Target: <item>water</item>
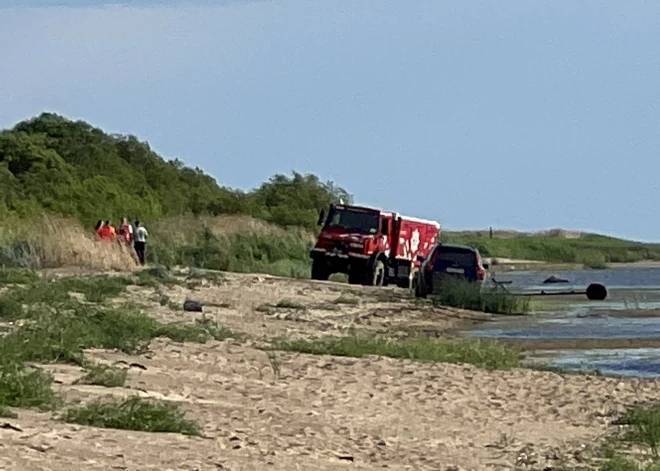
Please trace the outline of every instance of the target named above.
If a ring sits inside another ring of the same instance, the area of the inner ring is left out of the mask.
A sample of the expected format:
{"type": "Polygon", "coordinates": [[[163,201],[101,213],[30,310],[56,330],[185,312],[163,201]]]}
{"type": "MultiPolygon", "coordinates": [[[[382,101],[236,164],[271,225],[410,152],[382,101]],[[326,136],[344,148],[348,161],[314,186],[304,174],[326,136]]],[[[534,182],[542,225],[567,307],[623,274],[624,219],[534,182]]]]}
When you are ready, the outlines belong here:
{"type": "Polygon", "coordinates": [[[515,271],[499,274],[494,274],[493,278],[499,281],[509,281],[513,282],[506,286],[514,290],[525,289],[554,289],[558,290],[573,289],[583,289],[591,283],[602,283],[609,289],[660,289],[660,268],[656,267],[647,268],[618,268],[603,270],[582,270],[549,272],[545,271],[515,271]],[[548,284],[542,284],[551,274],[568,281],[570,283],[548,284]]]}
{"type": "Polygon", "coordinates": [[[569,370],[591,371],[598,370],[603,374],[625,376],[645,377],[649,378],[660,377],[660,348],[632,348],[626,349],[553,350],[536,351],[531,363],[549,363],[555,366],[569,370]]]}
{"type": "Polygon", "coordinates": [[[470,336],[481,337],[515,339],[643,339],[660,338],[660,320],[656,318],[627,319],[623,318],[596,318],[590,319],[568,318],[548,320],[541,319],[529,322],[530,326],[522,326],[517,322],[507,326],[504,322],[496,327],[492,325],[483,329],[470,331],[470,336]]]}
{"type": "Polygon", "coordinates": [[[505,287],[512,292],[551,290],[567,291],[574,290],[583,290],[591,283],[603,283],[608,289],[608,297],[605,301],[589,302],[585,295],[536,297],[532,298],[533,315],[504,317],[464,333],[474,337],[524,340],[526,345],[543,344],[544,350],[528,350],[526,361],[533,363],[540,362],[571,370],[598,370],[605,374],[647,377],[660,377],[660,348],[611,348],[608,344],[624,343],[633,347],[635,343],[654,342],[660,347],[660,268],[620,268],[605,270],[591,270],[547,272],[543,271],[510,272],[493,276],[498,281],[511,280],[505,287]],[[543,280],[552,274],[570,282],[560,284],[543,284],[543,280]],[[572,348],[589,343],[588,348],[572,348]]]}

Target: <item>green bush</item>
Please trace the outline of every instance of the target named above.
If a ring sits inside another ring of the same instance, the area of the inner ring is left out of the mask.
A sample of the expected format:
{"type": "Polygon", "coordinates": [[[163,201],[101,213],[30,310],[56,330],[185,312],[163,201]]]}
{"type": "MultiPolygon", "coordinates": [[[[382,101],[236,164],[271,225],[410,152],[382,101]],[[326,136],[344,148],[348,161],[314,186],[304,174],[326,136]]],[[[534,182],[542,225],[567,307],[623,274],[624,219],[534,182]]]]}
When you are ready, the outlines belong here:
{"type": "MultiPolygon", "coordinates": [[[[123,216],[137,217],[145,221],[153,221],[166,217],[190,214],[194,215],[247,214],[284,226],[301,226],[314,229],[319,210],[340,198],[348,202],[352,199],[346,191],[313,175],[303,175],[295,172],[290,176],[277,174],[252,191],[246,192],[223,187],[200,169],[187,167],[179,160],[166,161],[146,144],[131,136],[111,135],[82,121],[73,121],[51,113],[43,113],[35,118],[18,123],[14,128],[0,132],[0,215],[28,216],[45,212],[76,218],[90,228],[100,219],[111,219],[116,223],[123,216]]],[[[10,260],[22,260],[18,250],[6,254],[10,260]]]]}

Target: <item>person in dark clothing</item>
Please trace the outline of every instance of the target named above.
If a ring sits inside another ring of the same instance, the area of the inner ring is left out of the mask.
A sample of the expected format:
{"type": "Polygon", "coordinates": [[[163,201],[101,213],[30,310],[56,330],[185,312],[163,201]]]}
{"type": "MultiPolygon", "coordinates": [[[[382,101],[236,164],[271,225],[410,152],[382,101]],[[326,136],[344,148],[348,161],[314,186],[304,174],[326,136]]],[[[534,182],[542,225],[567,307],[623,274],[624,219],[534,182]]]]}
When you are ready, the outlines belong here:
{"type": "Polygon", "coordinates": [[[149,235],[147,229],[140,225],[140,221],[136,220],[135,222],[134,241],[134,248],[138,257],[140,265],[145,265],[145,256],[146,242],[149,235]]]}

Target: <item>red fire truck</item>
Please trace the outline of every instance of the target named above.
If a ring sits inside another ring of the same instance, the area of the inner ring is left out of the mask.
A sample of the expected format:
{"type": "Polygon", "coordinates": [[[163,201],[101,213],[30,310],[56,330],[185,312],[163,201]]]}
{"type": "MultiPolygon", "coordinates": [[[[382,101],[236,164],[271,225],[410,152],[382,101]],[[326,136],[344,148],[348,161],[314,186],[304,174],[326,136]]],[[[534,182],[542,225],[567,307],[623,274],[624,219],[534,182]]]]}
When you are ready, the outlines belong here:
{"type": "Polygon", "coordinates": [[[440,224],[434,221],[413,218],[374,208],[340,204],[331,204],[326,219],[324,210],[320,212],[318,223],[322,228],[315,245],[309,254],[312,259],[312,280],[327,280],[332,273],[344,273],[348,275],[349,283],[380,286],[393,282],[402,287],[411,287],[415,272],[420,264],[418,256],[425,257],[439,237],[440,231],[440,224]]]}

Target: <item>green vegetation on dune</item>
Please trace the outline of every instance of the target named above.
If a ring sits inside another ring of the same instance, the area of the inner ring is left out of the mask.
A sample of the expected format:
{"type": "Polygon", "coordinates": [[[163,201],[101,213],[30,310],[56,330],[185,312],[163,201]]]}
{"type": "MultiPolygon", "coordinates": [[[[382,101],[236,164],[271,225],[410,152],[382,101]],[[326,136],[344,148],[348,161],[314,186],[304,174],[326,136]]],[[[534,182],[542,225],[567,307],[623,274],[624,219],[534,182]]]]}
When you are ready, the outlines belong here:
{"type": "Polygon", "coordinates": [[[4,220],[0,232],[0,266],[39,267],[70,265],[87,265],[102,268],[125,268],[135,264],[129,251],[120,254],[119,248],[94,244],[91,230],[98,219],[110,219],[116,223],[124,216],[143,220],[151,233],[147,254],[149,262],[167,265],[180,264],[234,271],[255,271],[286,276],[309,277],[309,247],[313,240],[319,211],[340,198],[349,203],[352,198],[346,191],[313,175],[303,175],[295,172],[290,176],[277,174],[253,190],[243,191],[220,186],[214,179],[199,169],[188,168],[179,160],[167,161],[133,136],[110,135],[82,121],[72,121],[54,114],[45,113],[35,118],[19,123],[14,128],[0,132],[0,218],[4,220]]]}
{"type": "Polygon", "coordinates": [[[99,219],[111,218],[115,221],[124,216],[135,217],[150,222],[166,217],[188,214],[197,215],[240,214],[249,215],[285,226],[314,227],[319,210],[340,197],[348,201],[352,197],[331,182],[321,182],[316,176],[294,173],[292,177],[276,175],[256,189],[247,192],[219,186],[215,180],[198,168],[188,168],[179,160],[166,161],[143,142],[133,136],[111,135],[82,121],[72,121],[55,114],[43,113],[38,117],[19,123],[11,129],[0,132],[0,218],[15,214],[23,217],[44,212],[76,218],[89,228],[99,219]]]}
{"type": "Polygon", "coordinates": [[[453,243],[468,245],[478,248],[483,256],[552,262],[577,263],[596,268],[604,266],[608,263],[626,263],[647,260],[660,260],[660,244],[653,244],[637,242],[597,235],[586,234],[578,238],[568,238],[550,235],[519,235],[514,237],[502,238],[495,237],[491,239],[486,235],[443,234],[443,241],[453,243]]]}
{"type": "MultiPolygon", "coordinates": [[[[231,271],[263,273],[301,278],[310,275],[309,247],[314,243],[318,211],[341,199],[351,203],[351,195],[333,183],[321,181],[317,176],[294,173],[290,176],[277,174],[254,189],[246,191],[225,187],[198,168],[187,167],[179,160],[166,160],[134,136],[109,134],[83,121],[73,121],[52,113],[45,113],[0,132],[0,262],[0,266],[31,267],[87,266],[104,269],[126,269],[135,266],[134,254],[129,249],[95,243],[91,230],[97,219],[110,219],[116,223],[124,216],[143,220],[151,233],[147,251],[148,262],[169,266],[184,265],[231,271]]],[[[474,234],[445,233],[442,240],[476,246],[485,256],[583,264],[591,268],[604,268],[610,263],[660,259],[660,244],[646,244],[593,235],[572,239],[554,235],[520,235],[508,238],[474,234]]]]}
{"type": "Polygon", "coordinates": [[[187,235],[185,240],[177,239],[177,234],[158,230],[165,225],[156,225],[157,240],[150,246],[149,258],[152,262],[169,266],[180,265],[224,271],[263,273],[298,278],[307,278],[310,274],[310,265],[309,250],[314,240],[311,234],[305,231],[291,229],[287,230],[263,226],[259,229],[247,229],[243,232],[223,234],[213,231],[212,227],[198,223],[197,231],[187,235]]]}

